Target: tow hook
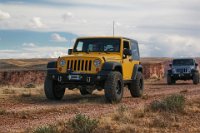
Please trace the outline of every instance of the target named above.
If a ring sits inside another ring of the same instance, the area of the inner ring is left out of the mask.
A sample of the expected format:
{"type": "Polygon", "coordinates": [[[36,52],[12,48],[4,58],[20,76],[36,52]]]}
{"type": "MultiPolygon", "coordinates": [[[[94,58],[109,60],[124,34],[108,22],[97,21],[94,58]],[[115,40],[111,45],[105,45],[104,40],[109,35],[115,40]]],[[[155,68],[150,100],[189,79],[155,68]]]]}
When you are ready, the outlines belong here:
{"type": "Polygon", "coordinates": [[[92,77],[87,77],[86,81],[89,82],[90,82],[91,78],[92,77]]]}

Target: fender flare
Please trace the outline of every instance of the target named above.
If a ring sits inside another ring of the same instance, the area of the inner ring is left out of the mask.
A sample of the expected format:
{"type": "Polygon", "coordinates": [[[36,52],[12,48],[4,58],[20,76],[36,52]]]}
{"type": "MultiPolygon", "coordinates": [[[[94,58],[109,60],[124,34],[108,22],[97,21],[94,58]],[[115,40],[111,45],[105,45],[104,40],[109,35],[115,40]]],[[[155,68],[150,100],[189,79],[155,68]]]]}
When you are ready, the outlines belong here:
{"type": "Polygon", "coordinates": [[[47,67],[47,69],[52,68],[56,68],[57,66],[57,61],[50,61],[52,62],[48,62],[47,67]]]}
{"type": "Polygon", "coordinates": [[[102,67],[102,71],[112,71],[116,70],[122,73],[123,75],[122,66],[119,62],[105,62],[102,67]]]}
{"type": "Polygon", "coordinates": [[[49,74],[53,74],[57,73],[57,69],[56,71],[57,65],[57,61],[50,61],[52,62],[48,62],[47,67],[47,76],[49,74]]]}
{"type": "Polygon", "coordinates": [[[132,75],[132,79],[135,80],[137,76],[138,72],[144,73],[143,72],[143,66],[139,64],[135,64],[133,70],[132,75]]]}

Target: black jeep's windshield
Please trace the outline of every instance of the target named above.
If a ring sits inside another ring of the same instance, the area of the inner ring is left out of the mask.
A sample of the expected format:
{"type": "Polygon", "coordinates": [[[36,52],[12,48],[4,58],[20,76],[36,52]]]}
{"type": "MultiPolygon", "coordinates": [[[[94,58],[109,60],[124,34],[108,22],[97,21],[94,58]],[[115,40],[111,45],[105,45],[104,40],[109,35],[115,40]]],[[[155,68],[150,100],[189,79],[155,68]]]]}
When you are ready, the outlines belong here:
{"type": "Polygon", "coordinates": [[[74,50],[72,51],[77,52],[119,52],[120,50],[120,39],[118,38],[89,38],[85,39],[78,39],[75,44],[74,50]]]}
{"type": "Polygon", "coordinates": [[[188,65],[194,65],[194,60],[192,59],[176,59],[174,60],[173,61],[173,65],[176,66],[180,66],[183,65],[181,66],[188,65]]]}

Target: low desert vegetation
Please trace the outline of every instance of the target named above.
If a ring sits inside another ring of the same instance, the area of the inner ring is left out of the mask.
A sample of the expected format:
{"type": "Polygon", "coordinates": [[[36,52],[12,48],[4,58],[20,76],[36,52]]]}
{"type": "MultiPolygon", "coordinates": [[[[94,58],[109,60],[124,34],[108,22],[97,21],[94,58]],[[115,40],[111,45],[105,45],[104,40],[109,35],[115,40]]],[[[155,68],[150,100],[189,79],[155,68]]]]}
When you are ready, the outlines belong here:
{"type": "Polygon", "coordinates": [[[5,109],[0,108],[0,115],[5,115],[7,113],[5,109]]]}
{"type": "Polygon", "coordinates": [[[163,99],[164,100],[157,101],[157,100],[152,102],[150,105],[150,109],[154,111],[162,111],[177,112],[182,112],[184,111],[185,103],[185,97],[183,95],[175,94],[170,96],[169,96],[163,99]]]}
{"type": "Polygon", "coordinates": [[[44,125],[46,126],[41,126],[37,128],[32,132],[34,133],[58,133],[59,131],[57,127],[56,126],[48,125],[44,125]]]}
{"type": "Polygon", "coordinates": [[[96,119],[92,119],[89,117],[83,114],[77,114],[72,120],[71,118],[67,124],[70,129],[73,129],[71,130],[75,133],[91,133],[93,132],[95,128],[97,128],[99,121],[96,119]]]}
{"type": "Polygon", "coordinates": [[[135,108],[133,108],[124,104],[120,104],[113,113],[103,115],[99,118],[93,118],[81,113],[77,114],[69,120],[60,122],[55,125],[48,125],[39,127],[34,130],[34,133],[41,133],[45,132],[54,133],[60,133],[64,132],[75,133],[95,133],[110,132],[121,133],[126,132],[126,133],[149,132],[200,132],[199,126],[200,108],[200,104],[199,99],[194,100],[190,101],[186,99],[183,95],[177,94],[173,94],[157,101],[153,101],[147,105],[145,104],[139,106],[135,108]],[[186,125],[189,128],[185,129],[186,125]],[[197,116],[193,115],[196,114],[197,116]]]}

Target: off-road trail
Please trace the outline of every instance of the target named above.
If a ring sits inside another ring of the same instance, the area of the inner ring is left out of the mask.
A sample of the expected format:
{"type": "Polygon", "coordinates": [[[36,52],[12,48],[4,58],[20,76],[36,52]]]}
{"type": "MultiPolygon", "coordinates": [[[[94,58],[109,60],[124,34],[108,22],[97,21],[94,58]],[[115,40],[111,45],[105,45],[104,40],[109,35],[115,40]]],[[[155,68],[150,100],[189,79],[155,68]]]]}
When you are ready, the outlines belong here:
{"type": "Polygon", "coordinates": [[[145,84],[144,94],[142,98],[132,98],[127,88],[126,87],[123,99],[119,104],[109,104],[105,102],[104,97],[104,91],[100,92],[94,91],[92,96],[81,96],[78,90],[66,90],[63,100],[59,101],[49,101],[44,97],[43,92],[42,86],[36,88],[32,88],[30,92],[25,89],[15,88],[10,89],[5,86],[1,87],[0,100],[0,132],[22,132],[28,129],[35,128],[42,125],[58,123],[60,121],[67,121],[78,113],[82,113],[87,115],[93,117],[97,118],[115,111],[115,109],[121,105],[126,105],[127,107],[134,108],[145,105],[149,103],[154,100],[158,100],[168,95],[176,93],[185,95],[188,100],[195,97],[200,97],[200,85],[193,85],[192,82],[179,82],[175,85],[166,85],[165,80],[161,81],[157,81],[151,82],[146,81],[145,84]],[[17,92],[24,90],[27,92],[26,93],[20,94],[17,92]],[[31,93],[31,95],[28,94],[31,93]]]}

